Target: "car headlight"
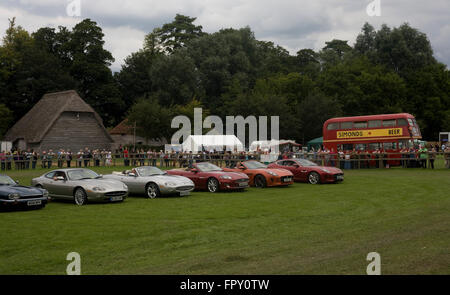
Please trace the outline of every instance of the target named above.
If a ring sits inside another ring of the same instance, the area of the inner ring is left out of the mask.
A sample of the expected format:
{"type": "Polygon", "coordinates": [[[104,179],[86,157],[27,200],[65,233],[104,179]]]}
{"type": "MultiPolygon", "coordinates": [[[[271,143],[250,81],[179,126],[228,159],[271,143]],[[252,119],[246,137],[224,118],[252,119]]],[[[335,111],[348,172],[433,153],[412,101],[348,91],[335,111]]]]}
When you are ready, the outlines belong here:
{"type": "Polygon", "coordinates": [[[323,172],[330,173],[330,171],[328,169],[324,168],[320,168],[323,172]]]}
{"type": "Polygon", "coordinates": [[[103,191],[105,191],[105,188],[101,187],[93,187],[92,190],[96,192],[103,191]]]}
{"type": "Polygon", "coordinates": [[[220,177],[220,178],[225,179],[230,179],[228,180],[232,179],[232,177],[227,175],[223,175],[221,176],[220,177]]]}
{"type": "Polygon", "coordinates": [[[12,200],[17,199],[21,198],[20,197],[20,195],[16,193],[12,193],[8,195],[8,198],[12,200]]]}
{"type": "Polygon", "coordinates": [[[267,171],[268,173],[269,174],[273,176],[278,176],[278,174],[276,174],[276,173],[271,171],[267,171]]]}
{"type": "Polygon", "coordinates": [[[123,188],[126,190],[128,190],[128,188],[126,184],[122,183],[123,184],[123,188]]]}

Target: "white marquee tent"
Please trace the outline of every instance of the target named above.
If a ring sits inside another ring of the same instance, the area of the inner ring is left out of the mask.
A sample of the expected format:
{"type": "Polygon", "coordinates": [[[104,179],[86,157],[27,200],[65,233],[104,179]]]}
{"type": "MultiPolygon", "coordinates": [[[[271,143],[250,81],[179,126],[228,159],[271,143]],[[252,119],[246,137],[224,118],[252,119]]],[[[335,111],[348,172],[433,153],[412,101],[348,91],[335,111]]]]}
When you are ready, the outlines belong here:
{"type": "Polygon", "coordinates": [[[215,149],[217,151],[221,151],[224,149],[233,151],[237,150],[239,152],[244,151],[244,147],[241,141],[234,135],[189,135],[182,145],[183,152],[191,152],[195,153],[203,150],[208,151],[215,149]]]}

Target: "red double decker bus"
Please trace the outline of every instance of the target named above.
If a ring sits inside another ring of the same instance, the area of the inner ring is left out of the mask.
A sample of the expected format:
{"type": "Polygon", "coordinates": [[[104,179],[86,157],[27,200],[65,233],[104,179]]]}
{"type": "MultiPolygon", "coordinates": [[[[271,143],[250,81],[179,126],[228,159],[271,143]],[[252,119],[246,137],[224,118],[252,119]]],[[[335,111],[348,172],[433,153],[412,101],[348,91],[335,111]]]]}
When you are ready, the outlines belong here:
{"type": "Polygon", "coordinates": [[[323,142],[324,148],[336,151],[340,150],[344,151],[349,150],[365,151],[369,152],[377,150],[383,150],[386,152],[396,152],[403,148],[408,148],[414,145],[414,142],[422,138],[419,127],[415,119],[411,114],[405,113],[387,114],[349,117],[333,118],[326,121],[323,126],[323,142]]]}

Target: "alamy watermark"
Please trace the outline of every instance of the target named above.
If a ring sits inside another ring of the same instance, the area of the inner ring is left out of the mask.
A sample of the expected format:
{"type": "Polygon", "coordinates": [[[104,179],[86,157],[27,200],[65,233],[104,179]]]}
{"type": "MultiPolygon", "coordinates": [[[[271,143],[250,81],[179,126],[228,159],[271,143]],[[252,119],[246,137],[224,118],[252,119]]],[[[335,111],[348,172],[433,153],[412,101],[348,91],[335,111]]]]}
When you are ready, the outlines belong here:
{"type": "Polygon", "coordinates": [[[71,261],[67,266],[66,271],[67,275],[81,275],[81,257],[79,253],[75,252],[69,252],[66,258],[67,261],[71,261]]]}
{"type": "MultiPolygon", "coordinates": [[[[246,130],[248,130],[248,141],[249,145],[253,142],[258,140],[263,141],[268,140],[268,116],[259,116],[258,118],[254,116],[249,116],[245,118],[242,116],[226,116],[225,134],[224,133],[224,125],[222,119],[217,116],[209,116],[202,120],[202,108],[194,108],[194,123],[193,127],[194,135],[203,135],[203,129],[211,129],[206,135],[236,135],[240,142],[245,145],[246,139],[246,130]]],[[[171,128],[179,128],[179,130],[174,133],[171,139],[171,144],[181,144],[191,135],[192,127],[191,121],[189,117],[182,115],[180,115],[173,118],[171,124],[171,128]]],[[[270,116],[270,135],[271,139],[276,141],[279,140],[279,116],[270,116]]],[[[278,145],[273,145],[272,152],[278,152],[278,145]]],[[[224,144],[225,148],[228,150],[232,149],[224,144]]]]}
{"type": "Polygon", "coordinates": [[[371,17],[376,16],[381,16],[381,0],[372,0],[366,7],[366,11],[367,15],[371,17]]]}
{"type": "Polygon", "coordinates": [[[381,275],[381,257],[379,253],[375,252],[369,252],[366,258],[367,261],[371,261],[368,265],[366,271],[367,275],[381,275]]]}
{"type": "Polygon", "coordinates": [[[80,17],[81,15],[81,0],[69,0],[69,2],[66,7],[66,12],[67,16],[72,17],[80,17]]]}

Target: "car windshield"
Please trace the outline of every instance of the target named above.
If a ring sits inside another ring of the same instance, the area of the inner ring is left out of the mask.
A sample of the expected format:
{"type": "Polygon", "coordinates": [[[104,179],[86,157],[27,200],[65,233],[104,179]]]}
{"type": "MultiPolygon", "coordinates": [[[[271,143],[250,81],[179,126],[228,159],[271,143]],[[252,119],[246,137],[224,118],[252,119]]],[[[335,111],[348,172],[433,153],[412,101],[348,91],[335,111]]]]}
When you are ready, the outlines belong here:
{"type": "Polygon", "coordinates": [[[142,177],[157,175],[163,175],[168,174],[156,167],[148,166],[145,167],[138,167],[134,169],[138,172],[138,175],[142,177]]]}
{"type": "Polygon", "coordinates": [[[15,185],[16,183],[15,181],[8,176],[6,175],[0,175],[0,185],[15,185]]]}
{"type": "Polygon", "coordinates": [[[81,169],[77,170],[72,170],[67,172],[68,176],[70,180],[74,180],[91,179],[99,178],[100,176],[95,172],[91,170],[85,169],[81,169]]]}
{"type": "Polygon", "coordinates": [[[297,159],[296,162],[302,166],[308,167],[306,166],[318,166],[317,164],[308,160],[302,159],[297,159]]]}
{"type": "Polygon", "coordinates": [[[198,169],[203,172],[220,171],[222,171],[223,170],[219,167],[213,164],[209,163],[198,163],[197,166],[198,169]]]}
{"type": "Polygon", "coordinates": [[[267,168],[267,166],[260,162],[256,161],[248,161],[243,164],[249,169],[262,169],[267,168]]]}

